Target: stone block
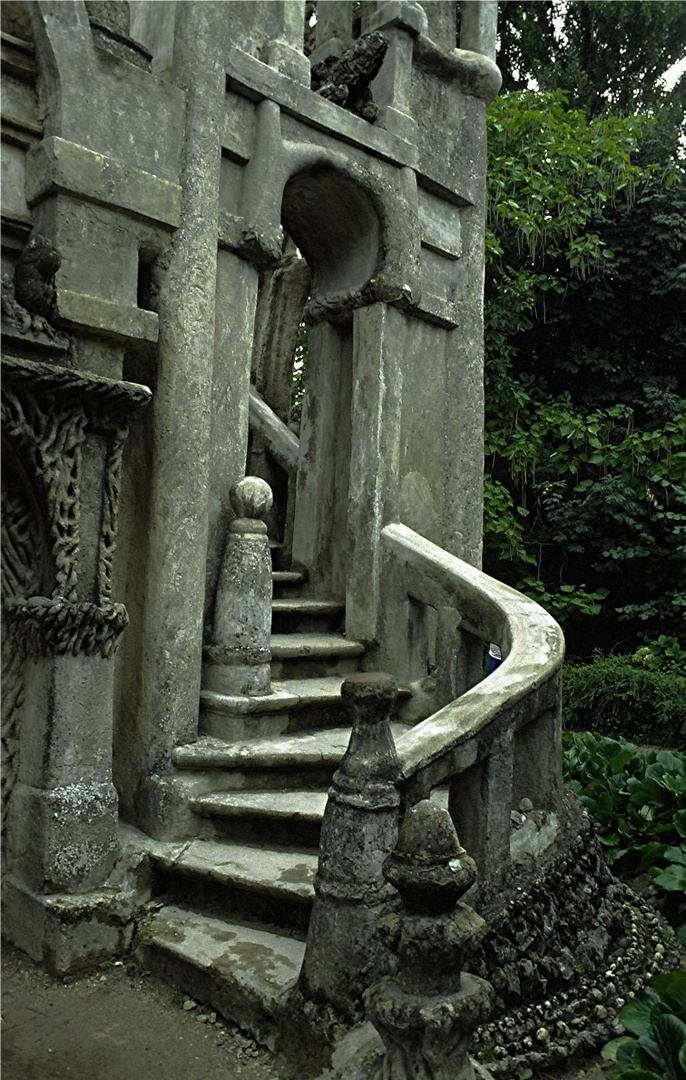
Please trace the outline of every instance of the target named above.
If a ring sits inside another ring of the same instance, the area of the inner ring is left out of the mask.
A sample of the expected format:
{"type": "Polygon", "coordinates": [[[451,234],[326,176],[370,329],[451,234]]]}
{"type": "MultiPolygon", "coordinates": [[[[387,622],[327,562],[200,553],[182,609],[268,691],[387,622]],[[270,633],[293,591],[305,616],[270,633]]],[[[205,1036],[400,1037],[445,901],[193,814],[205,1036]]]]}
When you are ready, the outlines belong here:
{"type": "Polygon", "coordinates": [[[34,204],[55,190],[72,193],[84,199],[126,210],[163,225],[175,228],[181,224],[181,186],[105,154],[98,153],[84,146],[56,136],[52,136],[43,140],[30,154],[27,166],[26,195],[29,206],[34,204]]]}
{"type": "Polygon", "coordinates": [[[157,342],[159,332],[159,319],[156,313],[132,306],[114,303],[101,298],[59,288],[56,291],[56,305],[59,324],[65,328],[91,331],[97,335],[103,335],[133,341],[157,342]]]}
{"type": "Polygon", "coordinates": [[[2,908],[3,936],[37,962],[42,963],[55,975],[74,974],[90,968],[129,949],[132,938],[134,910],[129,901],[115,890],[96,891],[80,895],[39,895],[10,875],[5,875],[2,885],[2,908]]]}

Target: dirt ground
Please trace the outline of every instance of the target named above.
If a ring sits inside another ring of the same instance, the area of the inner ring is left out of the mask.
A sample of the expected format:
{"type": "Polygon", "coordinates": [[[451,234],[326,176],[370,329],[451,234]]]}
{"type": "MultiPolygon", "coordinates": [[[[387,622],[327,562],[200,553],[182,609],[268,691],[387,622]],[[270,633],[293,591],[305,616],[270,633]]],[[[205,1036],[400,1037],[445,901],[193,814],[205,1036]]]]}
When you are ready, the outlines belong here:
{"type": "Polygon", "coordinates": [[[116,963],[84,978],[55,980],[16,949],[2,943],[2,1080],[202,1080],[282,1080],[290,1075],[283,1064],[238,1029],[226,1023],[210,1009],[145,973],[134,960],[116,963]]]}
{"type": "MultiPolygon", "coordinates": [[[[244,1032],[222,1020],[211,1008],[191,999],[142,970],[134,959],[115,963],[83,978],[55,979],[13,947],[2,944],[2,1080],[235,1080],[299,1080],[284,1063],[253,1042],[244,1032]]],[[[568,1062],[564,1068],[539,1074],[534,1080],[603,1080],[604,1074],[599,1057],[585,1062],[568,1062]]]]}

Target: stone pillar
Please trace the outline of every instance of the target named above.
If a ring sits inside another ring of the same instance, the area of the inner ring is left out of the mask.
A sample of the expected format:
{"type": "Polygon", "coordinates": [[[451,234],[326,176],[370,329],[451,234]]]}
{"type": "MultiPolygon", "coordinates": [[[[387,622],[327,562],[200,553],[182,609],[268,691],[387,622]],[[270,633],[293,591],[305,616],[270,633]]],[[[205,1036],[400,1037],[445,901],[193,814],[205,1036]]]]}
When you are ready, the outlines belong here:
{"type": "Polygon", "coordinates": [[[173,78],[179,85],[188,87],[184,144],[182,226],[173,236],[168,268],[161,282],[159,358],[152,415],[153,443],[149,538],[140,680],[142,689],[137,727],[143,777],[136,797],[140,826],[154,831],[158,817],[157,776],[165,770],[175,744],[197,737],[201,677],[208,528],[217,255],[221,133],[225,115],[225,77],[220,48],[224,26],[223,4],[183,4],[177,7],[173,78]]]}
{"type": "Polygon", "coordinates": [[[346,608],[346,632],[359,640],[373,641],[377,637],[379,613],[383,590],[380,561],[380,537],[382,526],[395,519],[397,494],[402,456],[402,390],[401,359],[407,346],[407,317],[388,304],[378,303],[354,312],[353,379],[351,419],[350,483],[347,520],[348,536],[348,562],[346,608]]]}
{"type": "Polygon", "coordinates": [[[497,28],[497,0],[471,0],[460,4],[460,48],[476,52],[486,56],[491,60],[495,60],[497,28]]]}
{"type": "Polygon", "coordinates": [[[488,878],[489,883],[494,882],[507,871],[510,863],[510,814],[513,804],[514,736],[512,728],[504,727],[500,736],[493,742],[488,756],[452,779],[450,789],[450,812],[475,859],[481,875],[488,878]]]}
{"type": "Polygon", "coordinates": [[[274,5],[278,36],[269,43],[268,60],[270,65],[299,83],[309,86],[310,76],[310,61],[304,54],[305,0],[275,0],[274,5]]]}
{"type": "Polygon", "coordinates": [[[389,44],[382,68],[372,84],[372,93],[374,101],[379,108],[378,125],[411,142],[416,142],[417,121],[410,116],[410,97],[413,56],[413,38],[419,34],[427,32],[428,26],[426,15],[421,5],[410,0],[391,0],[379,6],[370,23],[370,30],[382,32],[389,44]]]}
{"type": "Polygon", "coordinates": [[[316,39],[316,46],[310,58],[312,67],[329,57],[338,58],[352,43],[352,20],[353,16],[351,0],[319,0],[317,8],[316,39]]]}
{"type": "Polygon", "coordinates": [[[95,377],[48,364],[7,356],[3,362],[3,435],[7,442],[6,468],[17,480],[17,500],[3,507],[3,557],[7,570],[3,603],[14,646],[26,657],[17,783],[8,813],[7,860],[24,884],[39,892],[79,892],[103,883],[112,868],[117,852],[117,796],[112,780],[113,654],[129,618],[123,605],[111,600],[112,564],[116,540],[122,452],[133,410],[150,399],[148,388],[95,377]],[[36,559],[42,570],[29,595],[23,589],[23,564],[36,559]],[[27,535],[41,546],[40,554],[32,550],[27,535]]]}
{"type": "Polygon", "coordinates": [[[306,594],[343,600],[345,596],[346,568],[346,522],[348,514],[348,479],[350,472],[351,433],[350,426],[351,364],[352,340],[349,326],[322,322],[310,327],[307,382],[301,424],[293,544],[293,566],[307,570],[306,594]]]}
{"type": "Polygon", "coordinates": [[[360,1017],[362,992],[376,979],[394,967],[393,958],[375,933],[379,911],[393,898],[393,890],[383,876],[381,866],[397,840],[399,797],[395,784],[398,762],[388,720],[397,689],[392,677],[382,673],[363,673],[346,678],[341,691],[353,728],[348,748],[333,779],[322,826],[318,872],[314,880],[315,896],[305,957],[300,978],[300,990],[305,997],[331,1006],[348,1021],[360,1017]]]}
{"type": "Polygon", "coordinates": [[[400,893],[404,909],[384,916],[379,922],[380,935],[401,960],[398,974],[383,978],[366,990],[365,998],[366,1012],[382,1036],[386,1049],[382,1080],[474,1080],[474,1070],[467,1053],[472,1031],[489,1016],[494,1000],[493,988],[484,980],[461,972],[466,959],[475,951],[486,930],[485,922],[461,898],[476,880],[476,866],[459,843],[449,813],[428,799],[410,808],[403,822],[395,851],[384,862],[383,873],[400,893]]]}
{"type": "Polygon", "coordinates": [[[270,693],[272,570],[267,528],[263,518],[268,514],[272,504],[272,492],[267,482],[257,477],[245,477],[231,488],[231,503],[236,517],[229,525],[226,546],[217,589],[211,641],[204,651],[203,688],[218,693],[232,695],[257,695],[270,693]]]}

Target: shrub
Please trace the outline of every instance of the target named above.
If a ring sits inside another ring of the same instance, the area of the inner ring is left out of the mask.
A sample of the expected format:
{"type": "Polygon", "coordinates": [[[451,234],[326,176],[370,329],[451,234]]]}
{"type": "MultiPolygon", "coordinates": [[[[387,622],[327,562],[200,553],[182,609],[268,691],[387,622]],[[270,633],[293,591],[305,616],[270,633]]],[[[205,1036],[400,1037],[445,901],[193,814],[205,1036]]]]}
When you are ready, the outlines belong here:
{"type": "Polygon", "coordinates": [[[601,1056],[605,1059],[616,1063],[608,1075],[614,1080],[681,1080],[686,1074],[686,971],[672,971],[653,976],[649,990],[639,992],[621,1011],[620,1020],[629,1034],[614,1040],[604,1047],[601,1056]]]}
{"type": "Polygon", "coordinates": [[[567,733],[563,736],[563,768],[566,781],[592,815],[598,826],[598,838],[604,849],[606,860],[616,874],[643,892],[645,896],[674,926],[681,941],[686,941],[686,855],[684,851],[686,834],[686,755],[667,751],[642,753],[631,743],[623,743],[588,732],[581,736],[567,733]]]}
{"type": "Polygon", "coordinates": [[[592,663],[578,666],[570,664],[565,666],[563,709],[563,726],[569,730],[591,730],[616,737],[633,739],[639,742],[682,748],[686,742],[686,675],[675,666],[659,667],[644,662],[646,657],[652,659],[659,654],[647,645],[646,651],[640,650],[633,656],[604,655],[596,651],[592,663]]]}

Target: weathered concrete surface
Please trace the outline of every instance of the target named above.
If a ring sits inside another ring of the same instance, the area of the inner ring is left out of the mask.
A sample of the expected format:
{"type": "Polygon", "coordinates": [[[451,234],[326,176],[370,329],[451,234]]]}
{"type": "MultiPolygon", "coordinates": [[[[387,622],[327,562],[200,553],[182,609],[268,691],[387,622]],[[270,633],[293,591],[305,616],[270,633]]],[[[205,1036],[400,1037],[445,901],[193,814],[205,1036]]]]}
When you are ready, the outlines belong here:
{"type": "MultiPolygon", "coordinates": [[[[97,1076],[101,1080],[129,1080],[139,1073],[152,1080],[287,1080],[289,1066],[232,1025],[225,1024],[215,1010],[201,1000],[192,1008],[193,1000],[149,973],[129,956],[120,965],[104,968],[83,979],[55,979],[9,945],[2,952],[2,1064],[6,1075],[16,1080],[63,1080],[97,1076]]],[[[349,1069],[347,1080],[369,1080],[361,1070],[361,1058],[371,1058],[377,1066],[383,1046],[370,1024],[361,1026],[340,1042],[330,1067],[320,1074],[322,1080],[339,1080],[344,1069],[349,1069]]],[[[602,1080],[605,1074],[599,1056],[583,1059],[575,1058],[545,1073],[546,1080],[602,1080]]],[[[488,1078],[476,1068],[479,1080],[488,1078]]]]}
{"type": "Polygon", "coordinates": [[[129,1080],[138,1074],[152,1080],[277,1080],[287,1075],[284,1063],[233,1025],[229,1025],[201,1001],[196,1003],[151,975],[131,956],[113,966],[103,967],[86,978],[63,980],[51,977],[9,945],[2,953],[2,1065],[4,1075],[13,1080],[58,1080],[94,1078],[101,1080],[129,1080]]]}

